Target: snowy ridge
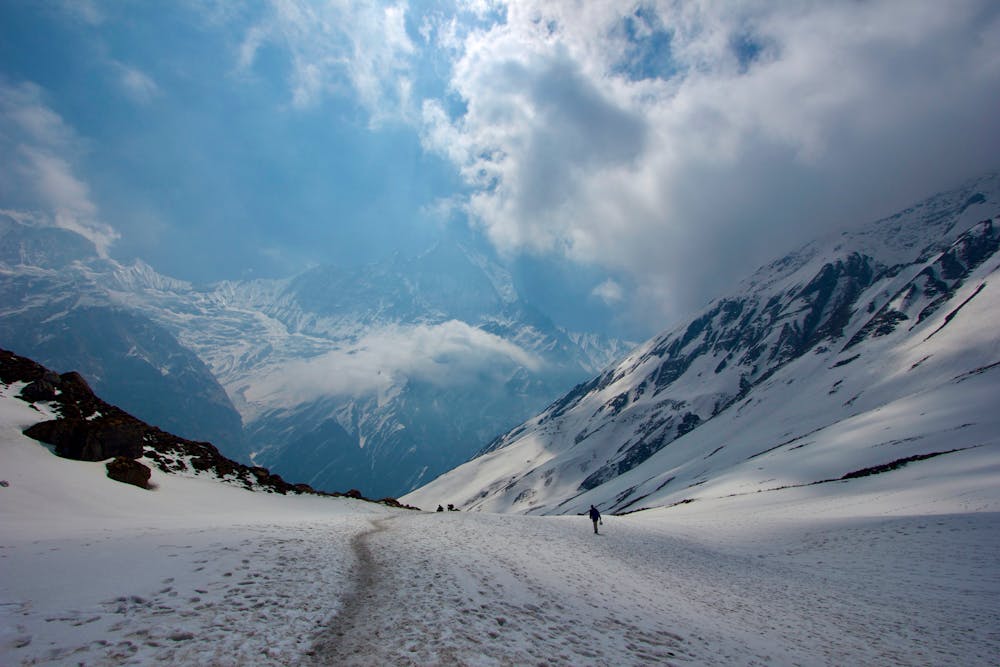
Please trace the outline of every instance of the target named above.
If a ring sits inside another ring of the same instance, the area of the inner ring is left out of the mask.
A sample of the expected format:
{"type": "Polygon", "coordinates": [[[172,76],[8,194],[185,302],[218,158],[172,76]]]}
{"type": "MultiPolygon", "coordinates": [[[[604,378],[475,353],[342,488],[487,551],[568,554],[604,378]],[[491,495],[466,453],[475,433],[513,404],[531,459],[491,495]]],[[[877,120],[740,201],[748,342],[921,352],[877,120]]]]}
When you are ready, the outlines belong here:
{"type": "MultiPolygon", "coordinates": [[[[158,324],[120,299],[116,276],[134,285],[147,285],[151,278],[147,270],[130,271],[113,262],[92,257],[89,261],[71,252],[79,249],[74,235],[31,234],[40,230],[15,228],[22,238],[11,241],[9,234],[0,240],[0,251],[22,244],[38,249],[52,261],[44,266],[23,266],[0,263],[4,269],[0,283],[0,334],[4,346],[45,362],[49,367],[62,371],[75,370],[85,375],[93,387],[115,404],[141,415],[144,419],[192,439],[209,440],[234,456],[240,456],[242,439],[240,418],[224,391],[201,358],[179,341],[167,326],[158,324]]],[[[174,281],[156,279],[142,291],[157,298],[178,286],[174,281]]],[[[171,303],[168,319],[177,320],[184,316],[184,310],[171,303]]]]}
{"type": "Polygon", "coordinates": [[[131,266],[119,266],[111,274],[113,280],[122,291],[141,291],[146,290],[169,291],[173,292],[191,290],[193,286],[189,283],[164,276],[158,273],[150,266],[141,260],[136,260],[131,266]]]}
{"type": "Polygon", "coordinates": [[[990,406],[1000,379],[1000,351],[996,315],[1000,306],[1000,287],[996,284],[1000,179],[991,176],[839,237],[816,242],[758,271],[732,295],[715,301],[691,321],[645,343],[614,367],[578,387],[531,420],[495,441],[481,456],[405,497],[417,506],[449,501],[467,509],[548,514],[581,512],[591,504],[616,512],[815,483],[848,485],[841,477],[876,468],[885,475],[905,464],[933,472],[948,459],[995,472],[1000,456],[1000,423],[990,406]]]}
{"type": "Polygon", "coordinates": [[[636,347],[635,343],[619,340],[611,340],[604,336],[599,334],[576,332],[566,332],[570,339],[589,357],[589,370],[593,373],[598,373],[609,366],[618,362],[636,347]]]}
{"type": "Polygon", "coordinates": [[[482,270],[488,277],[495,291],[505,303],[512,304],[520,300],[511,275],[507,269],[492,261],[483,254],[471,249],[463,247],[464,251],[472,262],[482,270]]]}
{"type": "Polygon", "coordinates": [[[782,281],[789,279],[801,281],[805,275],[814,275],[818,267],[830,256],[845,256],[856,253],[874,258],[885,267],[908,265],[925,258],[926,254],[943,251],[959,234],[981,220],[992,216],[1000,204],[1000,172],[975,179],[955,190],[938,194],[895,214],[876,221],[859,225],[850,230],[814,241],[761,268],[736,287],[738,292],[756,291],[770,287],[783,292],[782,281]],[[803,275],[794,278],[799,271],[803,275]]]}

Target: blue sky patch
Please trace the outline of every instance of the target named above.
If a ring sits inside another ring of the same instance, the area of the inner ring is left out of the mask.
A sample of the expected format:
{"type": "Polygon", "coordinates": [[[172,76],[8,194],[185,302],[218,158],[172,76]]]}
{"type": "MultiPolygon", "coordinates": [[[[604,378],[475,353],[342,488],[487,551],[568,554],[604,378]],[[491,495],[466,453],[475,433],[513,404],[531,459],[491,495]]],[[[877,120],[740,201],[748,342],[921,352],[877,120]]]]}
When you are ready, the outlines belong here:
{"type": "Polygon", "coordinates": [[[626,46],[623,57],[615,67],[614,72],[625,76],[634,81],[656,78],[667,80],[680,73],[680,67],[672,57],[671,46],[673,35],[671,31],[665,28],[653,10],[640,6],[634,13],[623,18],[619,29],[624,38],[626,46]]]}

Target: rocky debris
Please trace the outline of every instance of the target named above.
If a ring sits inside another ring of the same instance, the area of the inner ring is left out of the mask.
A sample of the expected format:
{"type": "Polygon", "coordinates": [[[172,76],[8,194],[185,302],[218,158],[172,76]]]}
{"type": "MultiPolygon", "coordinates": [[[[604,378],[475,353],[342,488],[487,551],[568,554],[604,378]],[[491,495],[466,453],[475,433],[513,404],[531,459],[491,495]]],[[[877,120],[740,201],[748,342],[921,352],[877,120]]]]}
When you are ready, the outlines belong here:
{"type": "Polygon", "coordinates": [[[119,456],[107,463],[107,476],[113,480],[132,485],[145,489],[149,489],[149,482],[151,475],[151,470],[143,464],[135,460],[123,456],[119,456]]]}
{"type": "Polygon", "coordinates": [[[403,503],[401,503],[398,499],[391,497],[387,497],[379,500],[377,502],[384,505],[391,507],[402,509],[419,510],[417,507],[403,503]]]}
{"type": "MultiPolygon", "coordinates": [[[[353,498],[374,503],[355,488],[344,494],[315,491],[309,484],[292,484],[263,467],[244,465],[225,457],[210,443],[184,439],[149,425],[117,407],[107,403],[96,396],[84,378],[77,372],[58,374],[31,360],[0,348],[0,381],[8,385],[18,382],[27,383],[18,396],[29,403],[46,402],[60,417],[33,425],[24,431],[25,435],[55,447],[56,454],[73,460],[96,461],[115,459],[108,464],[109,477],[149,489],[150,468],[134,460],[144,457],[165,473],[208,473],[225,482],[253,490],[284,494],[310,494],[353,498]],[[143,474],[139,467],[147,472],[140,483],[135,483],[143,474]]],[[[417,509],[400,503],[391,497],[376,502],[393,507],[417,509]]]]}
{"type": "Polygon", "coordinates": [[[72,372],[59,375],[30,360],[0,349],[0,380],[8,384],[19,381],[28,383],[19,396],[29,402],[44,400],[60,415],[57,419],[41,422],[25,430],[25,435],[54,446],[57,455],[76,460],[97,461],[119,457],[132,460],[145,456],[164,472],[209,472],[224,480],[244,486],[283,494],[308,492],[301,484],[294,487],[265,469],[246,466],[226,458],[210,443],[186,440],[153,427],[95,396],[87,382],[80,374],[72,372]]]}
{"type": "Polygon", "coordinates": [[[967,448],[959,448],[957,449],[921,454],[897,459],[888,463],[864,468],[847,473],[836,480],[822,480],[825,481],[841,481],[885,473],[904,467],[910,463],[917,462],[943,455],[965,450],[967,448]]]}

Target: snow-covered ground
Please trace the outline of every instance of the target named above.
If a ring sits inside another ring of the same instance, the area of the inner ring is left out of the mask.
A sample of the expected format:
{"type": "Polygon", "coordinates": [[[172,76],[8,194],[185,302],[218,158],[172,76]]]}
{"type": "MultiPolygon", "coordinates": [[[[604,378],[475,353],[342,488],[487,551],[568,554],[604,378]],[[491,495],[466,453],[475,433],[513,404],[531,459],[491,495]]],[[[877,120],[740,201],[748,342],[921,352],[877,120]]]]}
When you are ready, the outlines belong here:
{"type": "MultiPolygon", "coordinates": [[[[711,512],[680,510],[643,517],[606,518],[601,536],[592,535],[586,518],[463,514],[426,515],[385,520],[368,538],[375,582],[356,611],[328,631],[328,645],[318,644],[317,664],[399,665],[451,664],[488,665],[991,665],[1000,653],[1000,576],[996,561],[1000,539],[1000,514],[807,518],[797,512],[779,513],[749,524],[747,515],[716,506],[711,512]]],[[[811,506],[815,511],[832,508],[823,502],[811,506]]]]}
{"type": "Polygon", "coordinates": [[[351,537],[367,528],[370,517],[387,514],[385,507],[355,500],[253,493],[206,478],[186,478],[153,471],[154,492],[108,480],[104,464],[63,460],[19,431],[44,417],[3,389],[0,393],[0,479],[8,484],[0,487],[0,665],[59,664],[294,665],[311,644],[314,633],[334,615],[350,585],[351,537]]]}
{"type": "Polygon", "coordinates": [[[606,519],[597,536],[586,518],[397,511],[355,500],[256,494],[204,479],[154,474],[155,492],[108,481],[102,464],[61,460],[19,431],[42,416],[26,404],[0,391],[0,481],[0,575],[0,664],[343,665],[995,665],[1000,654],[1000,489],[995,468],[983,470],[973,458],[954,458],[951,473],[927,482],[919,464],[864,479],[703,501],[606,519]]]}

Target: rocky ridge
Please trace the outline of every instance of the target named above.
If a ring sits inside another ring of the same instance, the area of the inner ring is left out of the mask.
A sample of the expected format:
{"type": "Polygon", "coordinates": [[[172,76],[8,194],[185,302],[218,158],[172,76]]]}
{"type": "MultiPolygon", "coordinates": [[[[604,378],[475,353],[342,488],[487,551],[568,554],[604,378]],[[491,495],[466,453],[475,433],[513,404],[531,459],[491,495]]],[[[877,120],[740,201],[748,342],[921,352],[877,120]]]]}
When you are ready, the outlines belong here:
{"type": "MultiPolygon", "coordinates": [[[[265,468],[241,464],[222,455],[212,443],[194,441],[179,437],[147,424],[96,396],[83,376],[76,372],[58,374],[31,360],[0,349],[0,381],[9,386],[20,382],[23,386],[17,396],[32,405],[42,404],[57,414],[57,418],[39,422],[24,431],[25,435],[53,447],[55,454],[65,458],[84,461],[100,461],[108,459],[109,478],[148,489],[149,471],[139,459],[146,461],[165,473],[189,475],[209,475],[225,483],[256,491],[284,494],[312,494],[349,497],[366,500],[358,491],[323,493],[306,484],[290,483],[265,468]]],[[[402,507],[395,499],[385,497],[379,503],[402,507]]]]}

